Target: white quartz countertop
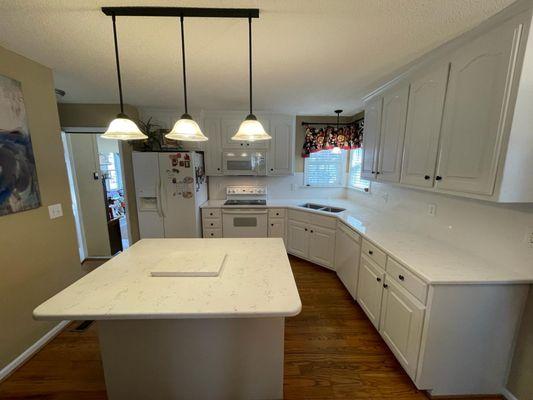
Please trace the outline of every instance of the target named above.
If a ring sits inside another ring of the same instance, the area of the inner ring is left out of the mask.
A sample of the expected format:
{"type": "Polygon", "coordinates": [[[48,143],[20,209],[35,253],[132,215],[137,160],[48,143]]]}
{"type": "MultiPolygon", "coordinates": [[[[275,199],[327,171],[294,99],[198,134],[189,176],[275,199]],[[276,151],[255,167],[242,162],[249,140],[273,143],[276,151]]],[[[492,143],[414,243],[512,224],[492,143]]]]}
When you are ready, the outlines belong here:
{"type": "MultiPolygon", "coordinates": [[[[335,217],[359,233],[366,239],[382,249],[427,283],[432,284],[512,284],[533,283],[533,258],[529,264],[522,262],[505,265],[492,262],[489,257],[489,248],[486,258],[450,244],[430,237],[424,233],[398,222],[388,214],[380,213],[370,208],[358,205],[351,201],[342,199],[276,199],[267,201],[266,207],[281,207],[335,217]],[[347,210],[337,214],[307,209],[299,206],[307,202],[336,207],[344,208],[347,210]]],[[[223,207],[224,200],[209,200],[201,207],[223,207]]]]}
{"type": "Polygon", "coordinates": [[[241,239],[144,239],[74,283],[42,304],[34,310],[34,318],[42,320],[97,319],[163,319],[273,317],[295,316],[301,309],[301,302],[283,242],[281,238],[241,239]],[[167,254],[188,249],[209,253],[224,251],[227,255],[218,277],[150,277],[150,269],[167,254]]]}

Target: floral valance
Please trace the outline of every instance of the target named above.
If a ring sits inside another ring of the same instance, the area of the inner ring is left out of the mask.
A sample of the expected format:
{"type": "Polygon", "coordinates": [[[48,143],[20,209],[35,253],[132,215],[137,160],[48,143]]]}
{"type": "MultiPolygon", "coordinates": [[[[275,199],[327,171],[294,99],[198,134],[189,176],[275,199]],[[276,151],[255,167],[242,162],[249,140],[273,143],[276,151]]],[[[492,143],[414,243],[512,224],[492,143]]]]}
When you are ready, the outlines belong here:
{"type": "Polygon", "coordinates": [[[362,119],[349,125],[340,127],[330,126],[315,128],[308,125],[305,127],[306,131],[302,153],[303,158],[309,157],[309,154],[315,152],[332,149],[336,147],[346,150],[356,149],[361,147],[363,135],[364,124],[364,120],[362,119]]]}

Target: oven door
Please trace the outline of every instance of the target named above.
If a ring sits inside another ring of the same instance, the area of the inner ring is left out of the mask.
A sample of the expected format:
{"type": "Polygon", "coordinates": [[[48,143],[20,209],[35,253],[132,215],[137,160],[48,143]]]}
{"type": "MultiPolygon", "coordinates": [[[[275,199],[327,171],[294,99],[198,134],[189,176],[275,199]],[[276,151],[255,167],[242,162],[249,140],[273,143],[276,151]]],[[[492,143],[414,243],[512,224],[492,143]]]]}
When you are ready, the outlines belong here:
{"type": "Polygon", "coordinates": [[[223,152],[223,171],[225,175],[266,175],[266,156],[263,152],[247,151],[239,151],[227,151],[223,152]]]}
{"type": "Polygon", "coordinates": [[[223,237],[228,238],[258,238],[267,237],[268,227],[268,213],[267,209],[222,209],[223,227],[223,237]]]}

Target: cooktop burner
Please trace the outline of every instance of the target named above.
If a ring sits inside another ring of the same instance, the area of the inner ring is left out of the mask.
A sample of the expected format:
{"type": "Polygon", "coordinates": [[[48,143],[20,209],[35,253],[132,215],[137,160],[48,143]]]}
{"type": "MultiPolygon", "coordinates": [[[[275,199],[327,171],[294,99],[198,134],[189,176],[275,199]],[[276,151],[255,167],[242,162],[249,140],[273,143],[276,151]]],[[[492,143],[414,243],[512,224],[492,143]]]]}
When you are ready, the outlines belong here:
{"type": "Polygon", "coordinates": [[[234,200],[228,200],[227,199],[224,205],[266,205],[266,200],[263,199],[259,200],[244,200],[246,199],[241,200],[237,200],[233,199],[234,200]]]}

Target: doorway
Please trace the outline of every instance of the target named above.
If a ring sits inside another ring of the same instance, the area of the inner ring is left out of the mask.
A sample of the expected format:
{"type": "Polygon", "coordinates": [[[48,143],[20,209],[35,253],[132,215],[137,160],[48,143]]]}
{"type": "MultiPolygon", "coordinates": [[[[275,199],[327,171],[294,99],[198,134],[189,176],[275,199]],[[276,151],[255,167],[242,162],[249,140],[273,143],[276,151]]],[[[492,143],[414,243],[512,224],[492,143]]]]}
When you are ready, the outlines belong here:
{"type": "Polygon", "coordinates": [[[62,132],[62,134],[74,215],[76,226],[81,260],[96,258],[108,258],[127,248],[131,243],[130,227],[128,223],[122,155],[118,140],[101,139],[101,133],[91,132],[62,132]]]}

